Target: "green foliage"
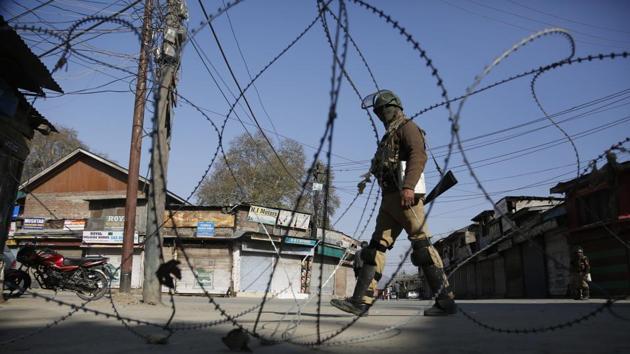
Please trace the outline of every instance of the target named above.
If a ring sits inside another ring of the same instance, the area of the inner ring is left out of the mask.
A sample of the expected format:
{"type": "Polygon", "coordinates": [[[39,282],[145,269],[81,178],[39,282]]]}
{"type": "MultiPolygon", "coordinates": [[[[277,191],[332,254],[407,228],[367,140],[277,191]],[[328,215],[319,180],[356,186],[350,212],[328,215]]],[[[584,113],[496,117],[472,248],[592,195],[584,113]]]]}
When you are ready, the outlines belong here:
{"type": "MultiPolygon", "coordinates": [[[[283,139],[275,149],[292,176],[288,175],[284,168],[260,132],[252,137],[245,133],[235,138],[231,143],[226,155],[227,159],[218,160],[211,174],[203,182],[197,194],[198,203],[204,205],[233,205],[239,203],[249,203],[264,206],[289,209],[294,209],[298,197],[305,179],[307,170],[305,154],[302,146],[292,139],[283,139]]],[[[310,183],[297,210],[312,213],[312,202],[311,187],[310,183]]],[[[339,199],[332,188],[330,194],[328,217],[332,216],[339,205],[339,199]]],[[[321,215],[323,211],[323,193],[321,193],[320,210],[321,215]]]]}
{"type": "Polygon", "coordinates": [[[82,148],[87,149],[86,145],[78,139],[78,132],[74,129],[56,125],[58,133],[50,133],[48,136],[36,133],[31,143],[30,153],[25,162],[24,169],[22,175],[22,181],[25,181],[51,165],[58,160],[62,158],[78,148],[82,148]]]}

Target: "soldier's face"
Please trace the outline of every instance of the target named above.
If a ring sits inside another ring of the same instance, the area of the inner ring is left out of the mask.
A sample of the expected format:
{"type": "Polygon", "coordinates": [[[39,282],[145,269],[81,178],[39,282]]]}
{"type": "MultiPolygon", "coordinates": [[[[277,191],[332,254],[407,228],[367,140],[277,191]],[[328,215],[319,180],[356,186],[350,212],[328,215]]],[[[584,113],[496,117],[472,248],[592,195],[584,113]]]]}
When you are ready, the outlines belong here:
{"type": "Polygon", "coordinates": [[[382,107],[375,108],[373,111],[385,126],[386,127],[394,120],[398,112],[398,107],[394,106],[380,106],[382,107]]]}

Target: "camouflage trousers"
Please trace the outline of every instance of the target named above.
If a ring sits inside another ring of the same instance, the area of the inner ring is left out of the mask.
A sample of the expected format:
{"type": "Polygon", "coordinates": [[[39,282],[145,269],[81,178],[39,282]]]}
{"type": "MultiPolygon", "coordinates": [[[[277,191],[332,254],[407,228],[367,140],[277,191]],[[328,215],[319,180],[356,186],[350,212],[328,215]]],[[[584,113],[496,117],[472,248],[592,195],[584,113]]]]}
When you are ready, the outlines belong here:
{"type": "Polygon", "coordinates": [[[587,273],[571,273],[571,295],[575,298],[580,298],[588,295],[589,291],[589,287],[587,279],[587,273]]]}

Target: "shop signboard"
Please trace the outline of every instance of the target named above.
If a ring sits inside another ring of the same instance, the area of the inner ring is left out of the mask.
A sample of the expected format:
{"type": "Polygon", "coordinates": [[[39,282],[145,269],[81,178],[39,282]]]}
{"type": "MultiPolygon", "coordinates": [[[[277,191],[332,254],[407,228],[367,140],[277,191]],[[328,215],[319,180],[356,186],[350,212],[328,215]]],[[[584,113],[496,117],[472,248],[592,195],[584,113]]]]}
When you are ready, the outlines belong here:
{"type": "Polygon", "coordinates": [[[290,237],[285,237],[285,243],[290,244],[302,245],[307,246],[314,246],[317,244],[317,240],[311,239],[298,238],[290,237]]]}
{"type": "Polygon", "coordinates": [[[293,213],[290,211],[284,210],[280,210],[279,212],[277,224],[281,226],[290,227],[300,229],[307,230],[309,226],[311,216],[309,214],[299,213],[293,213]]]}
{"type": "Polygon", "coordinates": [[[95,217],[89,218],[87,224],[84,229],[87,230],[93,230],[97,231],[101,230],[112,231],[120,231],[124,230],[124,225],[125,217],[116,215],[108,215],[110,216],[95,217]]]}
{"type": "Polygon", "coordinates": [[[249,210],[248,217],[248,221],[266,224],[271,225],[275,225],[280,210],[251,205],[249,210]]]}
{"type": "Polygon", "coordinates": [[[64,222],[63,229],[67,230],[78,231],[82,231],[85,229],[86,221],[85,219],[65,219],[64,222]]]}
{"type": "Polygon", "coordinates": [[[125,216],[113,215],[109,215],[111,216],[105,216],[104,218],[104,222],[103,229],[106,230],[112,230],[110,231],[119,230],[124,230],[124,228],[125,216]]]}
{"type": "MultiPolygon", "coordinates": [[[[122,244],[123,240],[123,231],[111,231],[103,230],[101,231],[83,231],[83,242],[86,243],[114,244],[122,244]]],[[[134,232],[134,244],[139,243],[138,234],[134,232]]]]}
{"type": "Polygon", "coordinates": [[[164,228],[185,227],[196,227],[198,222],[207,221],[213,222],[216,228],[230,228],[234,227],[235,221],[235,216],[231,214],[226,214],[218,210],[174,210],[170,211],[168,210],[164,212],[164,228]]]}
{"type": "Polygon", "coordinates": [[[199,237],[210,237],[215,236],[215,226],[214,222],[208,221],[199,221],[197,224],[196,236],[199,237]]]}
{"type": "Polygon", "coordinates": [[[22,229],[27,230],[43,230],[44,228],[45,218],[25,218],[23,222],[23,224],[22,229]]]}
{"type": "Polygon", "coordinates": [[[194,289],[200,289],[202,285],[204,289],[212,289],[214,281],[214,270],[210,267],[197,267],[194,271],[196,276],[196,280],[193,286],[194,289]]]}

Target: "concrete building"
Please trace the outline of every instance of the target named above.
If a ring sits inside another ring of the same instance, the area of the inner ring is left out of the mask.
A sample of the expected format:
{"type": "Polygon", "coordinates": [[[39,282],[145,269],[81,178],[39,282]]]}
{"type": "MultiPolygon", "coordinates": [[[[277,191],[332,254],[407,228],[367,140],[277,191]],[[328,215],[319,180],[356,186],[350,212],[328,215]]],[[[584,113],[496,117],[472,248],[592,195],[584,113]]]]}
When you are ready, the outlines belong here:
{"type": "MultiPolygon", "coordinates": [[[[53,247],[65,256],[74,257],[96,254],[100,254],[110,258],[110,263],[116,267],[120,266],[127,178],[127,170],[118,164],[83,149],[77,149],[23,183],[18,189],[22,192],[18,202],[20,209],[16,229],[12,236],[11,245],[17,245],[27,242],[33,242],[40,246],[53,247]]],[[[146,228],[146,212],[148,181],[140,176],[139,180],[138,209],[136,220],[136,232],[134,252],[132,286],[136,288],[141,287],[142,275],[142,242],[146,228]]],[[[170,192],[167,198],[169,204],[182,205],[186,201],[170,192]]]]}
{"type": "Polygon", "coordinates": [[[551,189],[551,193],[561,193],[565,194],[568,224],[568,241],[572,251],[578,246],[583,248],[585,255],[590,258],[592,279],[596,286],[591,286],[591,294],[601,295],[626,295],[630,290],[630,162],[617,163],[614,155],[608,154],[608,163],[598,170],[596,169],[575,179],[557,184],[551,189]]]}
{"type": "MultiPolygon", "coordinates": [[[[321,292],[326,295],[348,296],[354,286],[354,278],[350,262],[359,243],[341,232],[326,230],[318,230],[316,239],[311,238],[310,214],[256,205],[244,204],[233,206],[193,206],[169,191],[162,229],[164,239],[163,260],[177,259],[182,263],[182,279],[177,281],[176,292],[191,294],[207,292],[214,295],[260,296],[268,289],[282,297],[305,297],[319,289],[320,273],[325,284],[321,292]],[[274,277],[269,279],[275,266],[274,277]],[[281,250],[281,258],[275,255],[281,250]]],[[[83,149],[79,148],[21,185],[19,225],[9,241],[14,248],[27,242],[55,249],[66,256],[77,257],[94,254],[107,256],[114,267],[120,266],[127,176],[127,170],[115,163],[83,149]]],[[[135,245],[132,274],[132,288],[142,287],[143,241],[146,230],[146,194],[149,182],[140,176],[139,185],[135,245]]],[[[118,287],[118,272],[113,281],[113,286],[118,287]]]]}
{"type": "Polygon", "coordinates": [[[563,228],[564,210],[561,199],[548,197],[508,196],[498,201],[495,207],[502,215],[492,210],[485,210],[471,219],[474,223],[451,234],[434,244],[442,256],[448,273],[457,269],[450,279],[457,298],[543,298],[551,296],[565,296],[568,282],[568,246],[563,228]],[[459,264],[476,252],[485,249],[482,253],[464,264],[459,264]],[[563,262],[559,266],[557,260],[563,262]]]}
{"type": "MultiPolygon", "coordinates": [[[[56,131],[55,127],[37,111],[25,97],[25,92],[37,98],[45,96],[44,89],[61,93],[63,92],[46,67],[30,49],[14,29],[0,16],[0,83],[0,250],[4,251],[9,231],[13,224],[14,210],[13,206],[23,171],[25,162],[30,152],[31,142],[36,133],[46,135],[56,131]]],[[[2,291],[4,282],[4,260],[0,258],[0,291],[2,291]]],[[[0,303],[5,300],[0,295],[0,303]]]]}

